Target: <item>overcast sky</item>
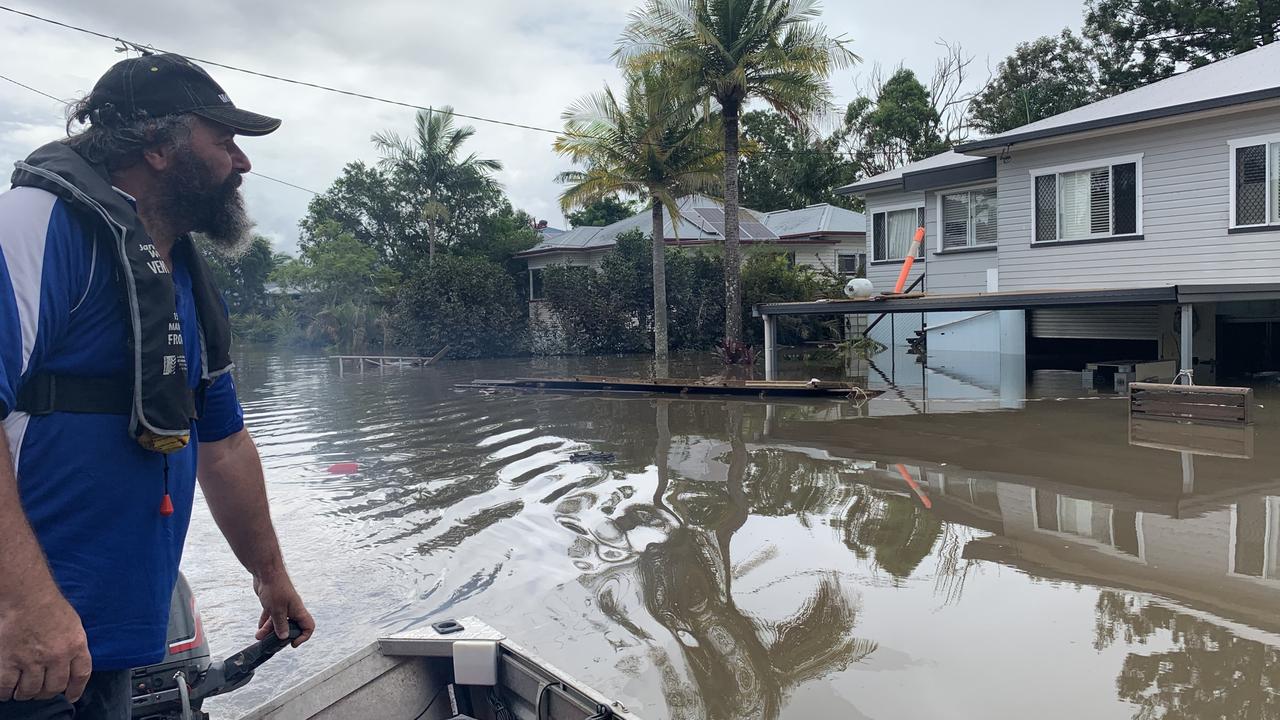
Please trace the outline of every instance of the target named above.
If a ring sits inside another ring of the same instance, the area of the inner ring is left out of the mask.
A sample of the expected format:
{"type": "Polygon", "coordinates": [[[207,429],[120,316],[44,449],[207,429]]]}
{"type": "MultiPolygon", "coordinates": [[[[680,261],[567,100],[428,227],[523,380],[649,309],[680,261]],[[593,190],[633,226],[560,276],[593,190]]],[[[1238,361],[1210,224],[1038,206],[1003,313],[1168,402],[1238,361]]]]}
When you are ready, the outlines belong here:
{"type": "MultiPolygon", "coordinates": [[[[161,48],[247,68],[424,105],[452,105],[459,112],[557,129],[562,109],[579,96],[619,81],[609,53],[637,0],[218,0],[112,0],[7,0],[15,8],[161,48]]],[[[1081,4],[1067,0],[917,0],[910,2],[827,0],[822,21],[832,34],[847,36],[864,63],[831,78],[836,101],[841,107],[852,99],[872,64],[905,65],[927,78],[940,51],[934,41],[946,38],[974,56],[973,82],[978,83],[1019,42],[1081,25],[1081,4]]],[[[377,159],[368,137],[381,130],[409,131],[414,111],[209,67],[238,106],[285,119],[276,134],[242,141],[257,171],[316,190],[325,190],[348,161],[377,159]]],[[[120,58],[111,42],[0,11],[0,74],[64,99],[86,93],[105,69],[120,58]]],[[[466,149],[504,162],[499,177],[515,206],[564,227],[554,175],[568,166],[550,150],[552,135],[471,121],[478,132],[466,149]]],[[[0,165],[6,169],[36,146],[63,135],[61,106],[21,88],[0,80],[0,165]]],[[[311,195],[252,176],[243,186],[260,229],[282,252],[296,251],[297,228],[311,195]]]]}

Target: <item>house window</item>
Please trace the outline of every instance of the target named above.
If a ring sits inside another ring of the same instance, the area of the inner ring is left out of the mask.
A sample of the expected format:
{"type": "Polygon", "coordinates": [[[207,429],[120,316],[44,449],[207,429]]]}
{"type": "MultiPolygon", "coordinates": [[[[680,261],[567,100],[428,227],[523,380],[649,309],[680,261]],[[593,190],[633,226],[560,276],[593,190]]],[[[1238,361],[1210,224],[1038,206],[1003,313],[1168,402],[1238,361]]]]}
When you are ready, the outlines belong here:
{"type": "MultiPolygon", "coordinates": [[[[873,260],[898,260],[905,259],[917,229],[925,225],[925,212],[923,206],[873,213],[873,260]]],[[[917,257],[923,257],[923,242],[917,257]]]]}
{"type": "Polygon", "coordinates": [[[545,300],[543,277],[543,268],[529,269],[530,286],[529,284],[529,299],[533,301],[545,300]]]}
{"type": "Polygon", "coordinates": [[[849,277],[856,276],[862,277],[865,276],[865,253],[855,254],[849,254],[841,253],[837,255],[837,270],[840,275],[849,277]]]}
{"type": "Polygon", "coordinates": [[[997,211],[995,187],[969,191],[939,194],[940,250],[947,250],[996,244],[997,211]]]}
{"type": "Polygon", "coordinates": [[[1234,509],[1233,518],[1234,533],[1231,571],[1235,574],[1264,579],[1280,579],[1280,497],[1259,497],[1237,504],[1234,509]]]}
{"type": "Polygon", "coordinates": [[[1280,138],[1237,141],[1231,144],[1231,169],[1232,227],[1254,227],[1280,224],[1280,138]]]}
{"type": "Polygon", "coordinates": [[[1114,162],[1032,171],[1035,212],[1034,242],[1044,242],[1122,237],[1141,233],[1140,182],[1140,157],[1114,162]]]}

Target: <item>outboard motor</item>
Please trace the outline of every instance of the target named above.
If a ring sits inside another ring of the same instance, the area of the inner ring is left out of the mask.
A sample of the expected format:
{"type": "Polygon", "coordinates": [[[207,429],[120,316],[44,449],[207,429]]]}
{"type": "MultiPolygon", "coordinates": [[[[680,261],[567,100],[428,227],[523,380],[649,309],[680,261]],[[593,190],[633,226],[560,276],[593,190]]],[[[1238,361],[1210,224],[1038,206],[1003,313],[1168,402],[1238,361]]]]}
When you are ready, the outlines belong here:
{"type": "Polygon", "coordinates": [[[301,629],[291,620],[289,640],[281,640],[273,635],[252,645],[222,661],[213,662],[192,591],[181,573],[172,596],[167,635],[167,656],[162,662],[132,670],[132,720],[208,720],[208,715],[200,709],[205,698],[231,691],[242,686],[252,679],[255,670],[301,634],[301,629]]]}

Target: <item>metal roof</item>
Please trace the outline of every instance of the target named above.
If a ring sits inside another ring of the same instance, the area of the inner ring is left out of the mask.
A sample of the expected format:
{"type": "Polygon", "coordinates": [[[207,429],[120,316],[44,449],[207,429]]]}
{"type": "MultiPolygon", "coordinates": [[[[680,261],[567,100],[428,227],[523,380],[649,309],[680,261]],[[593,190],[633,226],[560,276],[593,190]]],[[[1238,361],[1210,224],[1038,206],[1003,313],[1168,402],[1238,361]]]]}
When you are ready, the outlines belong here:
{"type": "MultiPolygon", "coordinates": [[[[827,205],[820,205],[794,211],[783,211],[766,214],[747,208],[740,208],[739,222],[740,238],[743,243],[769,243],[792,237],[821,235],[825,232],[838,233],[865,233],[865,219],[861,214],[827,205]],[[775,227],[787,230],[780,232],[775,227]]],[[[704,195],[693,194],[678,199],[680,215],[675,228],[664,211],[664,241],[672,244],[718,242],[723,239],[724,225],[723,203],[704,195]]],[[[636,229],[648,235],[653,224],[648,208],[632,216],[604,227],[577,227],[558,236],[545,238],[531,249],[518,253],[514,257],[525,257],[553,252],[593,251],[613,247],[619,235],[636,229]]]]}
{"type": "Polygon", "coordinates": [[[1280,99],[1280,43],[1272,43],[1088,105],[1083,106],[991,137],[959,145],[956,149],[963,153],[995,149],[1021,142],[1104,128],[1270,99],[1280,99]]]}
{"type": "Polygon", "coordinates": [[[809,206],[803,209],[774,211],[765,214],[764,224],[780,238],[807,236],[820,236],[826,234],[854,234],[866,232],[866,220],[863,214],[824,203],[809,206]]]}

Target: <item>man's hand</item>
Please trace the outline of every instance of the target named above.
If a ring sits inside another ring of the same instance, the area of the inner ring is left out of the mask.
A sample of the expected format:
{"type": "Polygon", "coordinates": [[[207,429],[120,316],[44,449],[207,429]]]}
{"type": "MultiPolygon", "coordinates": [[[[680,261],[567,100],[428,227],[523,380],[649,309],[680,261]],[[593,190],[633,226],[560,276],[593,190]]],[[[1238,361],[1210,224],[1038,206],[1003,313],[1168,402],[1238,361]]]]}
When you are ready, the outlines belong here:
{"type": "Polygon", "coordinates": [[[76,702],[83,693],[92,669],[92,663],[80,617],[54,587],[45,597],[31,597],[16,605],[0,608],[0,701],[47,699],[63,693],[70,702],[76,702]]]}
{"type": "Polygon", "coordinates": [[[275,579],[265,580],[254,578],[254,589],[263,607],[255,639],[262,640],[274,631],[275,635],[282,640],[287,639],[289,635],[288,619],[296,621],[302,630],[302,634],[292,642],[292,647],[298,647],[310,638],[315,628],[315,621],[305,607],[301,599],[287,575],[282,574],[275,579]]]}

